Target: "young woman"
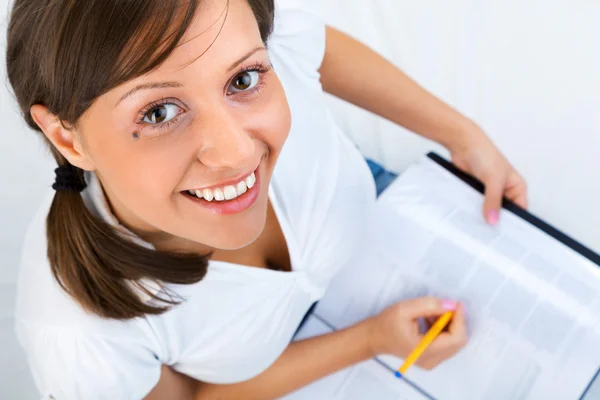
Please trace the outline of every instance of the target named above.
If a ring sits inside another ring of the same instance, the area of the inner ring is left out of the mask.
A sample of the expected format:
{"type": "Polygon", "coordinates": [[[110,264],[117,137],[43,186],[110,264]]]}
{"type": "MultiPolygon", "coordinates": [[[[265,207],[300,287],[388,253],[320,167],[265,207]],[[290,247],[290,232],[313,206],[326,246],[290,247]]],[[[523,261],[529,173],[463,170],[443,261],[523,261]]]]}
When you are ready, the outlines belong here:
{"type": "Polygon", "coordinates": [[[395,304],[380,314],[342,331],[304,341],[290,342],[306,312],[323,294],[333,276],[354,257],[375,192],[372,175],[357,149],[336,127],[326,107],[324,90],[368,109],[448,147],[458,165],[487,183],[486,218],[495,224],[502,194],[524,205],[526,192],[523,180],[476,125],[424,91],[385,60],[347,36],[324,25],[318,9],[319,0],[220,0],[15,0],[8,30],[7,72],[27,125],[43,134],[58,164],[55,182],[32,223],[24,247],[19,282],[17,333],[26,351],[37,386],[45,399],[273,399],[344,367],[384,352],[405,356],[419,340],[415,319],[457,309],[451,326],[421,359],[421,366],[429,369],[455,354],[466,341],[463,309],[450,300],[423,298],[395,304]]]}

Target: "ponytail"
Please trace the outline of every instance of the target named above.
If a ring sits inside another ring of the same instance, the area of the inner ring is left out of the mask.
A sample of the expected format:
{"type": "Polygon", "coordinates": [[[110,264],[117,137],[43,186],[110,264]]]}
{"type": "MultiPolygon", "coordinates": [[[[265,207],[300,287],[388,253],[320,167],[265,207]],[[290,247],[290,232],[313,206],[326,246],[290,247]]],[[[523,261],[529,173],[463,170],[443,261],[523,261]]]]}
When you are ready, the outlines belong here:
{"type": "MultiPolygon", "coordinates": [[[[47,219],[47,231],[48,255],[53,275],[63,289],[79,303],[87,311],[103,317],[117,319],[126,319],[165,312],[170,306],[178,304],[179,300],[165,289],[161,290],[162,295],[153,292],[141,282],[142,278],[165,283],[188,284],[200,281],[206,274],[209,256],[199,256],[195,254],[176,253],[147,249],[121,237],[113,227],[93,215],[84,203],[80,193],[73,191],[56,191],[47,219]],[[142,301],[139,291],[150,297],[150,301],[142,301]]],[[[84,171],[78,170],[81,175],[84,171]]]]}

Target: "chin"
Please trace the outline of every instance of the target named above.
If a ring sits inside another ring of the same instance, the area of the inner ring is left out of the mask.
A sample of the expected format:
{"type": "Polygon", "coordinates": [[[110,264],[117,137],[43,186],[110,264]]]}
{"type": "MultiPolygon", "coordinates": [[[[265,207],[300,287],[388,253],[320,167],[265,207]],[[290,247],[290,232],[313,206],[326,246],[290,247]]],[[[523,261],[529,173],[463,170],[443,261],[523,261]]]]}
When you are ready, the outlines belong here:
{"type": "Polygon", "coordinates": [[[235,235],[224,237],[223,236],[223,240],[217,240],[210,244],[210,247],[219,250],[232,251],[239,250],[253,243],[259,237],[263,230],[255,230],[257,231],[249,232],[247,231],[243,233],[239,232],[235,235]]]}
{"type": "Polygon", "coordinates": [[[223,245],[219,247],[217,248],[221,250],[232,251],[239,250],[251,244],[260,236],[260,232],[257,232],[259,233],[255,235],[251,238],[235,238],[235,239],[223,244],[223,245]]]}
{"type": "Polygon", "coordinates": [[[251,244],[259,238],[264,229],[266,221],[266,206],[264,212],[260,213],[252,218],[249,218],[242,222],[237,222],[231,221],[225,226],[221,223],[218,229],[210,230],[210,235],[208,238],[205,233],[201,237],[195,236],[194,242],[201,243],[214,249],[221,250],[232,251],[241,249],[251,244]]]}

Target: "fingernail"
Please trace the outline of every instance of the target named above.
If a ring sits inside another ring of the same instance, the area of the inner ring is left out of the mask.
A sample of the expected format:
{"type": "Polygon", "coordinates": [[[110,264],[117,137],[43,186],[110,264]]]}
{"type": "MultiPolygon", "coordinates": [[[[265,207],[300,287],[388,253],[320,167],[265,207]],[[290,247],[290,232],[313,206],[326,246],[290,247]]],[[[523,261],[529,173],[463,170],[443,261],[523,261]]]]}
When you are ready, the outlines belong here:
{"type": "Polygon", "coordinates": [[[488,213],[488,221],[491,225],[495,225],[497,224],[499,219],[499,215],[498,211],[494,209],[495,210],[490,210],[488,213]]]}
{"type": "Polygon", "coordinates": [[[452,311],[456,310],[457,304],[455,301],[447,300],[442,300],[441,304],[443,309],[452,311]]]}

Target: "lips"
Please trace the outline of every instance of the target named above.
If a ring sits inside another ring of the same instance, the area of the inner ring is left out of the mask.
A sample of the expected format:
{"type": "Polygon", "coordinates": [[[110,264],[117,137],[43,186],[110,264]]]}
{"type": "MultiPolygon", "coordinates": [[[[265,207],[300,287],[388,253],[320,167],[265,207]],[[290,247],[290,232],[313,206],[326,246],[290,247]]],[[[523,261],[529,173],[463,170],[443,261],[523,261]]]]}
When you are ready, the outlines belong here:
{"type": "Polygon", "coordinates": [[[256,201],[260,194],[260,165],[256,170],[238,181],[221,187],[217,187],[189,190],[182,192],[184,196],[213,213],[217,214],[228,215],[239,213],[251,207],[256,201]]]}
{"type": "Polygon", "coordinates": [[[236,183],[219,187],[200,189],[192,190],[188,190],[187,193],[200,199],[203,199],[209,202],[214,200],[217,201],[225,201],[232,200],[244,194],[256,184],[256,174],[253,172],[236,183]]]}

